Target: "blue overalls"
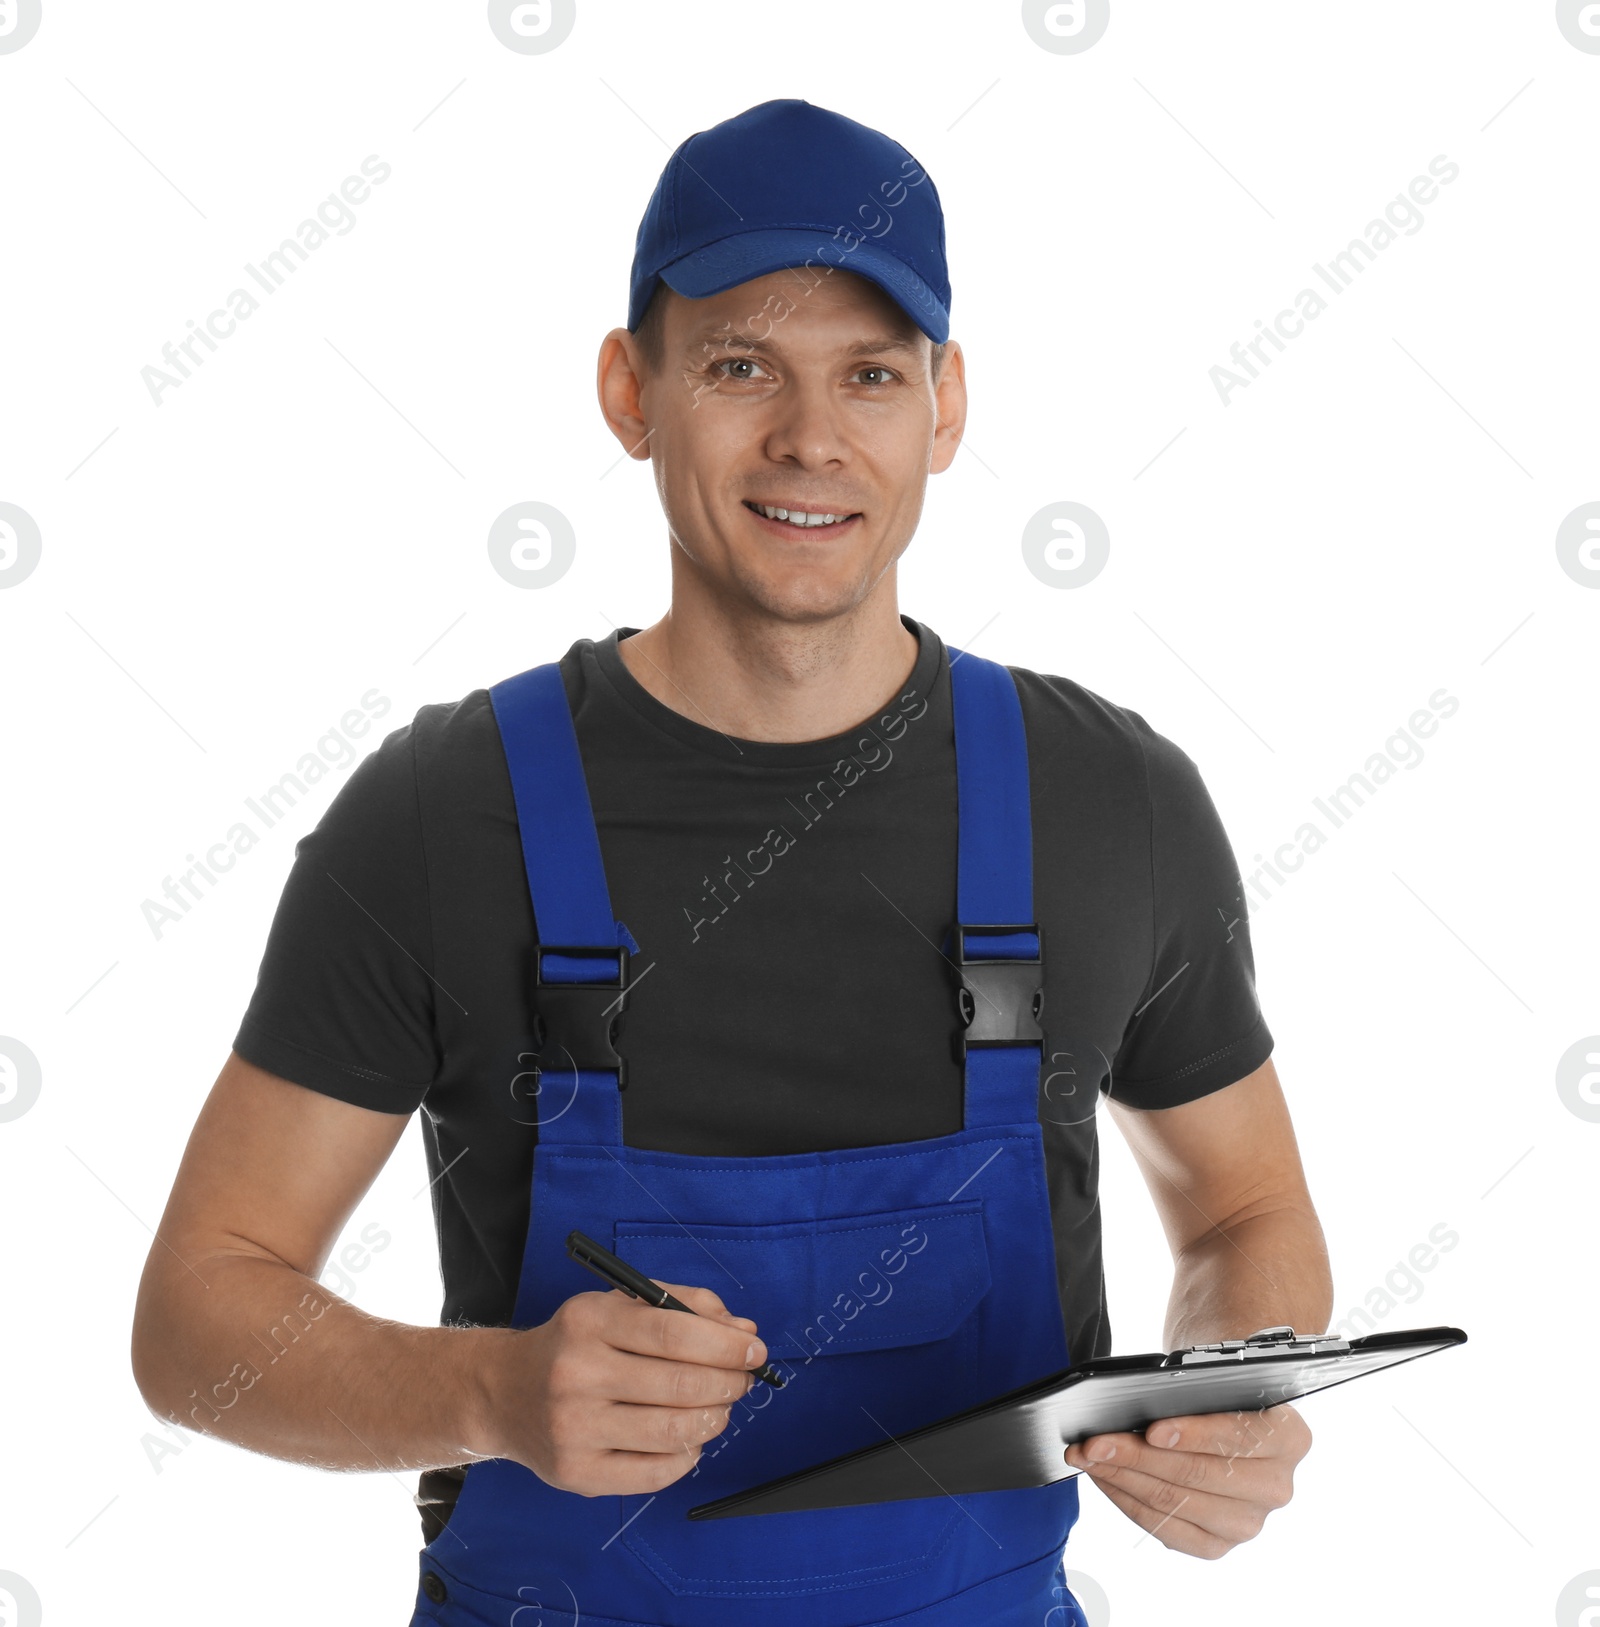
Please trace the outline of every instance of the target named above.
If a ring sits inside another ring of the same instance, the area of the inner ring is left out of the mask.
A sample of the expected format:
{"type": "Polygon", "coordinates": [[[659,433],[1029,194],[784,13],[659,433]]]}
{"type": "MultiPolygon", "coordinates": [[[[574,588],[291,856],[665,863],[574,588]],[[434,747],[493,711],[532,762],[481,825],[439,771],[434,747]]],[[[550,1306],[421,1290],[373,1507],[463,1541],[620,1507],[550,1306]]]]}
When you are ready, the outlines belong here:
{"type": "MultiPolygon", "coordinates": [[[[1029,772],[1020,698],[1005,666],[950,650],[958,778],[958,921],[944,947],[961,977],[951,1030],[965,1065],[964,1129],[939,1138],[794,1155],[703,1157],[629,1148],[622,1137],[625,1066],[610,1044],[636,946],[612,910],[572,718],[557,663],[539,666],[490,689],[510,773],[538,938],[533,995],[544,1035],[529,1224],[512,1326],[545,1323],[565,1299],[599,1286],[564,1250],[568,1232],[583,1230],[655,1279],[714,1288],[734,1314],[751,1317],[788,1386],[754,1385],[690,1471],[657,1494],[588,1497],[553,1488],[511,1459],[474,1461],[447,1527],[423,1550],[414,1626],[611,1627],[856,1627],[900,1622],[915,1627],[1087,1627],[1065,1583],[1062,1552],[1079,1510],[1076,1478],[1047,1487],[876,1504],[705,1521],[686,1519],[687,1508],[898,1434],[1068,1366],[1038,1108],[1042,947],[1033,912],[1029,772]]],[[[906,975],[938,975],[931,955],[910,944],[906,975]]]]}

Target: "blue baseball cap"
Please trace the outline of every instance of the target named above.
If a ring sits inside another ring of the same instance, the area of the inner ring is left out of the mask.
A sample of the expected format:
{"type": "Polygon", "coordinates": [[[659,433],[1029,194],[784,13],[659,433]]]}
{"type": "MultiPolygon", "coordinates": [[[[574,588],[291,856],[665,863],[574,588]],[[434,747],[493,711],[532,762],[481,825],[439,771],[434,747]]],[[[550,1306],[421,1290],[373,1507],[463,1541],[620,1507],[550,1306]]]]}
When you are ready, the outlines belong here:
{"type": "Polygon", "coordinates": [[[640,223],[631,275],[628,328],[635,331],[659,282],[692,299],[705,298],[774,271],[802,267],[810,277],[845,268],[873,282],[894,300],[935,344],[948,339],[950,298],[942,210],[934,182],[904,147],[865,125],[797,98],[766,101],[685,140],[669,158],[640,223]]]}

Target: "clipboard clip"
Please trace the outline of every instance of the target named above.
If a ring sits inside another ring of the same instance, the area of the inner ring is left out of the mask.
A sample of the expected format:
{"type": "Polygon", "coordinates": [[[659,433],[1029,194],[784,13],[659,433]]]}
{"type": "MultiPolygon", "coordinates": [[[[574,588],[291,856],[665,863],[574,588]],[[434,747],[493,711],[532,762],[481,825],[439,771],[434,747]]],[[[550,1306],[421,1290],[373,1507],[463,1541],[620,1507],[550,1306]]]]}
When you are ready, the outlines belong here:
{"type": "Polygon", "coordinates": [[[1241,1362],[1260,1357],[1293,1354],[1349,1353],[1349,1340],[1329,1335],[1296,1335],[1291,1326],[1276,1326],[1261,1330],[1242,1340],[1227,1340],[1197,1345],[1169,1354],[1161,1365],[1168,1368],[1241,1362]]]}

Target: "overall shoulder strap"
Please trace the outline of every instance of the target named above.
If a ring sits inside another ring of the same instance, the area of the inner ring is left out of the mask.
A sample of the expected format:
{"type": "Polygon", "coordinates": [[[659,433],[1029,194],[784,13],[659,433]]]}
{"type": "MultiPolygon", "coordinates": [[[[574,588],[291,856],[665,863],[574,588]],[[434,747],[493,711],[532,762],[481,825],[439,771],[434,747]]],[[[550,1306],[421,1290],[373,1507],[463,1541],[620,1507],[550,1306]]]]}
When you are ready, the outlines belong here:
{"type": "Polygon", "coordinates": [[[965,1066],[965,1127],[1035,1121],[1044,1036],[1040,1023],[1043,993],[1042,934],[1034,915],[1030,783],[1024,720],[1014,678],[1005,666],[950,647],[950,671],[956,746],[958,799],[958,914],[949,949],[961,980],[960,1011],[965,1027],[956,1044],[965,1066]]]}
{"type": "Polygon", "coordinates": [[[622,1145],[619,1088],[624,1070],[611,1042],[626,1001],[630,951],[638,947],[612,914],[598,837],[571,712],[558,664],[553,661],[498,683],[489,692],[510,775],[524,863],[538,936],[533,955],[533,1002],[540,1026],[538,1119],[541,1140],[622,1145]]]}

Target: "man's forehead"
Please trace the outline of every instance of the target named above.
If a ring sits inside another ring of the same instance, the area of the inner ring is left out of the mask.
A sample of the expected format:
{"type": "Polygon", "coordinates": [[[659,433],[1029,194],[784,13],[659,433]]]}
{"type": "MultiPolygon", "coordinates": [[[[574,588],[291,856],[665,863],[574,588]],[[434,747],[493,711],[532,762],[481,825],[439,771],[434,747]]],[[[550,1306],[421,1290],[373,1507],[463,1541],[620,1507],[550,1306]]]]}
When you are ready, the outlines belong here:
{"type": "MultiPolygon", "coordinates": [[[[755,331],[741,330],[740,324],[731,320],[701,324],[687,338],[687,348],[696,349],[705,344],[721,344],[740,349],[766,353],[778,353],[784,348],[784,323],[764,324],[755,331]]],[[[889,352],[912,353],[920,348],[918,331],[906,332],[856,331],[852,336],[842,338],[831,348],[839,355],[873,355],[889,352]]]]}

